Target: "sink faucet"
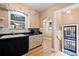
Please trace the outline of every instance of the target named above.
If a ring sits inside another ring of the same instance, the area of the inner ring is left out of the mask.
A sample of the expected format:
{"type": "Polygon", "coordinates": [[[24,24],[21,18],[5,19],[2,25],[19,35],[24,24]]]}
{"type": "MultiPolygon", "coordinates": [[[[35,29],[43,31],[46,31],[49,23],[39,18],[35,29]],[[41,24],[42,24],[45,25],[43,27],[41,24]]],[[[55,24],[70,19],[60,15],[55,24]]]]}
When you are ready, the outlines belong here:
{"type": "Polygon", "coordinates": [[[16,24],[14,24],[14,29],[16,29],[16,24]]]}

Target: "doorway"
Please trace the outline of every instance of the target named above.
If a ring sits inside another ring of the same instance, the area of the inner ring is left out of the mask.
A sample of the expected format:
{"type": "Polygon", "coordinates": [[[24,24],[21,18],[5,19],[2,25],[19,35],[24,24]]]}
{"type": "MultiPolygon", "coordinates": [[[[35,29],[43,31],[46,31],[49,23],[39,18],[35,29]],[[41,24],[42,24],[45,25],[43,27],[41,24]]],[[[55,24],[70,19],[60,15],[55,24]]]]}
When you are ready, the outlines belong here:
{"type": "Polygon", "coordinates": [[[64,45],[63,43],[63,49],[64,53],[65,53],[72,56],[76,56],[77,54],[77,42],[78,44],[77,40],[77,36],[78,30],[77,31],[78,25],[79,24],[73,24],[69,25],[64,25],[63,30],[63,41],[64,45]]]}
{"type": "Polygon", "coordinates": [[[48,50],[52,50],[53,48],[53,20],[50,18],[45,18],[43,21],[43,45],[44,49],[48,50]]]}
{"type": "MultiPolygon", "coordinates": [[[[62,53],[64,49],[64,47],[67,47],[67,46],[64,46],[64,43],[63,43],[63,27],[64,25],[79,24],[77,19],[78,17],[77,16],[78,16],[78,11],[77,11],[78,10],[77,7],[79,7],[79,4],[74,4],[68,7],[66,7],[62,9],[56,11],[56,10],[54,15],[54,47],[55,49],[59,50],[59,47],[58,46],[59,44],[58,44],[58,32],[60,31],[61,32],[61,39],[62,41],[60,42],[59,43],[61,43],[62,45],[61,44],[62,48],[61,49],[62,49],[62,53]],[[58,14],[60,14],[60,16],[58,14]],[[62,19],[61,19],[62,16],[62,19]],[[74,14],[74,13],[76,13],[74,14]],[[73,11],[73,12],[72,11],[73,11]],[[60,17],[61,16],[61,17],[60,17]],[[60,18],[60,19],[59,18],[60,18]],[[61,23],[61,24],[60,23],[61,23]],[[59,25],[60,24],[60,25],[59,25]]],[[[79,51],[78,45],[74,47],[77,47],[77,51],[74,51],[74,52],[77,52],[77,56],[79,54],[78,51],[79,51]]],[[[70,46],[68,49],[70,49],[71,46],[70,45],[67,45],[70,46]]],[[[69,44],[71,43],[72,44],[72,43],[69,41],[70,43],[69,44]]],[[[78,44],[78,43],[77,43],[78,44]]],[[[72,49],[71,49],[72,50],[72,49]]],[[[75,49],[76,50],[76,49],[75,49]]]]}

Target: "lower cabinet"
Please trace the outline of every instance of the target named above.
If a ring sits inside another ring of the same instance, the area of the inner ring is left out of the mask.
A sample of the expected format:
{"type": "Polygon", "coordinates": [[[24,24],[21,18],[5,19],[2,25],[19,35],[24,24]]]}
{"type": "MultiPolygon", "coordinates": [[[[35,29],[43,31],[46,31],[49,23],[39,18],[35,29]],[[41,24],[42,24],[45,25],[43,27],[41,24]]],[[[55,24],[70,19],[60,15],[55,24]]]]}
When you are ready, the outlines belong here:
{"type": "Polygon", "coordinates": [[[23,55],[23,54],[28,52],[29,44],[29,37],[19,37],[15,38],[11,38],[5,39],[0,40],[0,55],[3,56],[16,56],[23,55]]]}
{"type": "Polygon", "coordinates": [[[42,45],[42,35],[31,35],[33,36],[29,36],[29,50],[30,50],[40,45],[42,45]]]}

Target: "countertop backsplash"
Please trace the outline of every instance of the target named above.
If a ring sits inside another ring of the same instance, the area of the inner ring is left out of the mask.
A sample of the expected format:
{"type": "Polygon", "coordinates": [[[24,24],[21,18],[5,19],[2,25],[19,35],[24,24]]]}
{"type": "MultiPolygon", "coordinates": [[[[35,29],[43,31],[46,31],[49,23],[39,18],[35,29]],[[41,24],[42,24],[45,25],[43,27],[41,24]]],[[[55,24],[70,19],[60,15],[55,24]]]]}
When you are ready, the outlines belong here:
{"type": "Polygon", "coordinates": [[[12,33],[18,33],[29,32],[28,29],[24,29],[20,30],[7,28],[0,28],[0,34],[12,33]]]}

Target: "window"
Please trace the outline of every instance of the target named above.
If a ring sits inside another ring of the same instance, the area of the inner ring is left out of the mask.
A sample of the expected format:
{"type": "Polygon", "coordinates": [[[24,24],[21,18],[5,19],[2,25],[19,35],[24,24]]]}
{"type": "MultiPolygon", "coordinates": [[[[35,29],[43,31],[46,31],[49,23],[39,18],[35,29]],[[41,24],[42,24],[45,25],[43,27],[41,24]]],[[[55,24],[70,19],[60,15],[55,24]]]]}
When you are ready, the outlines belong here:
{"type": "Polygon", "coordinates": [[[24,21],[25,23],[25,16],[20,15],[16,14],[11,14],[11,20],[20,21],[24,21]]]}
{"type": "Polygon", "coordinates": [[[27,16],[25,14],[18,11],[10,11],[10,28],[19,29],[25,29],[25,23],[28,23],[26,21],[27,19],[26,18],[27,16]]]}

